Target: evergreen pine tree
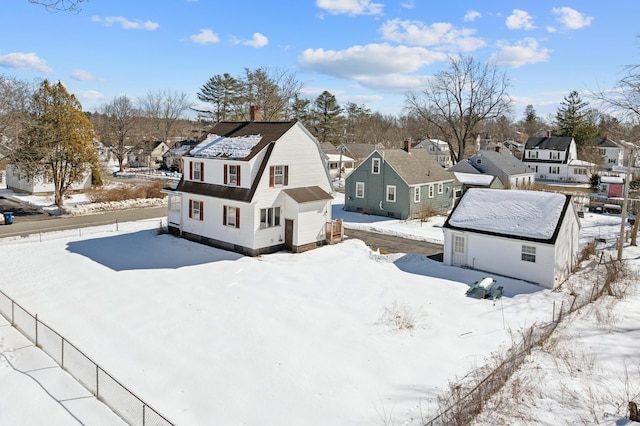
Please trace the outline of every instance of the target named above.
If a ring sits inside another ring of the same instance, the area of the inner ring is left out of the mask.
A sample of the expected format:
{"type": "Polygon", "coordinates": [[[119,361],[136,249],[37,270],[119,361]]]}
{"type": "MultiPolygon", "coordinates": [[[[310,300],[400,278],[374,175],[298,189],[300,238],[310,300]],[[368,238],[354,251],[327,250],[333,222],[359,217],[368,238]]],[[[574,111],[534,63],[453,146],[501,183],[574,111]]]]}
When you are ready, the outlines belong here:
{"type": "Polygon", "coordinates": [[[325,90],[321,95],[318,96],[314,102],[313,110],[316,124],[315,126],[317,130],[316,135],[320,142],[328,141],[338,145],[342,131],[343,124],[342,115],[342,109],[339,105],[334,95],[325,90]]]}

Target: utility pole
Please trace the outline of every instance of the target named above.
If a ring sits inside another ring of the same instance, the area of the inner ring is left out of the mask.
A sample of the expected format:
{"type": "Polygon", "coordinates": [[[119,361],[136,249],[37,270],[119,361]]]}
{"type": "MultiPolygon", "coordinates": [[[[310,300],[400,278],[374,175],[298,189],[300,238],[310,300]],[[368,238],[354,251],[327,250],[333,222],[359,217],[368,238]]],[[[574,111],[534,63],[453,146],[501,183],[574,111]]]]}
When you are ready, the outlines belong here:
{"type": "Polygon", "coordinates": [[[622,260],[622,255],[624,240],[625,240],[624,236],[626,217],[627,207],[627,203],[629,188],[629,183],[631,175],[631,167],[633,155],[633,151],[629,149],[629,153],[627,159],[626,171],[624,183],[623,196],[623,203],[621,215],[620,235],[619,235],[617,259],[618,261],[622,260]]]}

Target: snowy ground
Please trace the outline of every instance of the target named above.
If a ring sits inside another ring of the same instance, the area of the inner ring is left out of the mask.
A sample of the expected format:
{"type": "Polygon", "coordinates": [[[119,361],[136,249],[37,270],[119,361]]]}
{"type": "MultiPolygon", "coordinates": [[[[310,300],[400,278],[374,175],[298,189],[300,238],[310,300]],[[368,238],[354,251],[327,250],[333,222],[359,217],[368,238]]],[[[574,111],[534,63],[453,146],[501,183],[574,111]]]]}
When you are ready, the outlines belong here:
{"type": "MultiPolygon", "coordinates": [[[[563,292],[554,292],[520,281],[497,277],[507,292],[498,303],[464,297],[469,284],[486,274],[447,266],[415,254],[382,255],[370,251],[361,241],[353,240],[301,254],[278,253],[253,259],[156,233],[158,220],[121,224],[117,231],[108,227],[93,228],[79,236],[71,232],[52,235],[39,242],[28,238],[0,240],[0,257],[3,267],[1,289],[72,342],[176,424],[349,425],[412,424],[434,412],[436,395],[446,389],[448,382],[483,364],[493,351],[511,343],[511,334],[538,321],[550,321],[554,302],[567,297],[563,292]],[[413,329],[400,330],[382,317],[391,308],[413,317],[413,329]]],[[[11,399],[0,399],[0,424],[69,424],[89,413],[105,424],[119,424],[112,414],[93,406],[86,392],[69,385],[62,388],[81,396],[69,398],[53,392],[45,381],[35,382],[40,368],[48,368],[54,363],[18,335],[13,328],[0,324],[0,388],[12,389],[11,399]],[[43,367],[29,366],[33,352],[38,352],[43,367]],[[87,404],[73,412],[79,401],[87,404]]],[[[605,333],[622,341],[597,339],[581,344],[595,346],[598,360],[616,356],[616,365],[638,366],[640,318],[626,313],[637,312],[637,297],[619,304],[621,322],[605,333]]],[[[343,218],[348,226],[441,243],[443,217],[424,224],[342,212],[339,198],[333,209],[334,218],[343,218]]],[[[585,214],[581,241],[598,236],[612,243],[620,227],[619,216],[585,214]]],[[[572,401],[568,396],[557,424],[572,424],[572,401]]],[[[563,333],[590,329],[588,319],[575,318],[563,333]]],[[[598,369],[600,380],[619,380],[620,369],[598,369]]],[[[637,263],[640,251],[626,247],[625,258],[637,263]]]]}

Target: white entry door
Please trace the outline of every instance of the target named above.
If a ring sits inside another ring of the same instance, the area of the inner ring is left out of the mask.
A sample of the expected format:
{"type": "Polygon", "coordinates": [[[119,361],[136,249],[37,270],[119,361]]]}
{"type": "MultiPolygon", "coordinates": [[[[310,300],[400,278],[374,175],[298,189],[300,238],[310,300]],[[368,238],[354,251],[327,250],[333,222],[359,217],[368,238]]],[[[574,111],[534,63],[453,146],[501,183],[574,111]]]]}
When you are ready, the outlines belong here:
{"type": "Polygon", "coordinates": [[[452,254],[452,266],[466,266],[466,237],[462,235],[453,235],[452,254]]]}

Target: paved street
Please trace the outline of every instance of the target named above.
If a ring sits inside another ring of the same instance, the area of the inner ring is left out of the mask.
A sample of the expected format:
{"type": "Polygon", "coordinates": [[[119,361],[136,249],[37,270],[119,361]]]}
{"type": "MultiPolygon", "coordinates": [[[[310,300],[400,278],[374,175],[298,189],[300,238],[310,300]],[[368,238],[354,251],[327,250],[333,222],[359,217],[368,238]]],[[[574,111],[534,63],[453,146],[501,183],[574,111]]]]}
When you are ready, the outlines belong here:
{"type": "Polygon", "coordinates": [[[18,236],[25,236],[33,234],[79,228],[110,224],[114,223],[166,217],[167,211],[167,206],[158,207],[127,209],[94,214],[75,216],[52,216],[42,213],[33,213],[26,215],[16,215],[13,219],[13,224],[9,225],[0,225],[0,238],[18,236]]]}

